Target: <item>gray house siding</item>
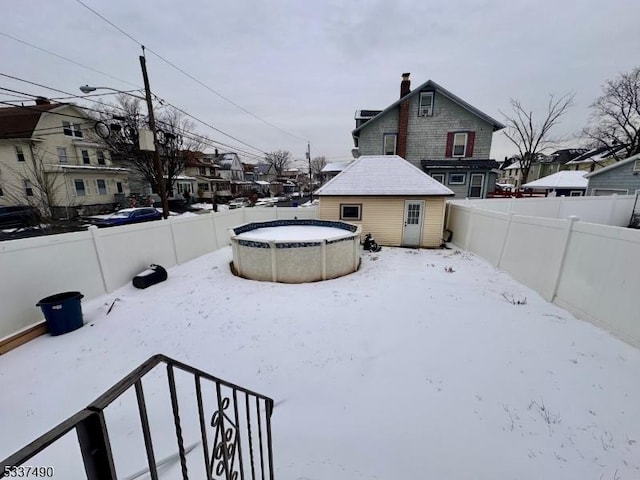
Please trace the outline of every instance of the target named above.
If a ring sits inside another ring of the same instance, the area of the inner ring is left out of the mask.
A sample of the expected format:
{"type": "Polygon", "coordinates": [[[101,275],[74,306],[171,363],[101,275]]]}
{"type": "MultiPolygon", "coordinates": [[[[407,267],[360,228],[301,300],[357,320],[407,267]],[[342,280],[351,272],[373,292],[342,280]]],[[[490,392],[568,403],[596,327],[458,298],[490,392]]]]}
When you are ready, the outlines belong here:
{"type": "Polygon", "coordinates": [[[497,178],[497,174],[493,172],[480,171],[474,170],[455,170],[433,169],[428,173],[433,177],[435,176],[437,180],[439,174],[444,175],[444,180],[443,184],[455,193],[455,198],[467,198],[469,195],[469,191],[471,176],[473,174],[483,174],[484,176],[482,198],[486,198],[487,193],[494,190],[497,178]],[[451,184],[449,176],[452,174],[465,174],[464,184],[451,184]]]}
{"type": "MultiPolygon", "coordinates": [[[[589,178],[587,191],[587,195],[594,195],[594,190],[626,190],[627,194],[634,195],[640,188],[640,172],[633,172],[635,162],[631,162],[589,178]]],[[[624,192],[619,193],[624,195],[624,192]]]]}
{"type": "Polygon", "coordinates": [[[383,155],[383,138],[384,134],[394,133],[398,133],[398,113],[399,109],[395,108],[380,118],[373,121],[364,128],[362,130],[359,135],[359,153],[362,155],[383,155]]]}
{"type": "MultiPolygon", "coordinates": [[[[436,92],[434,98],[434,110],[432,116],[418,116],[420,94],[415,95],[410,98],[409,110],[406,159],[421,169],[419,160],[428,159],[440,159],[445,158],[447,137],[448,132],[465,131],[475,132],[473,155],[468,159],[489,159],[493,132],[493,126],[436,92]]],[[[361,155],[383,155],[383,135],[387,133],[398,133],[398,116],[399,108],[394,108],[379,118],[369,121],[359,134],[359,151],[361,155]]]]}
{"type": "Polygon", "coordinates": [[[440,159],[445,158],[447,137],[448,132],[463,131],[471,131],[475,132],[473,156],[464,158],[479,159],[490,159],[490,153],[493,130],[493,126],[436,92],[433,105],[433,116],[418,116],[420,94],[414,95],[410,100],[408,126],[407,153],[407,160],[420,167],[420,159],[440,159]]]}

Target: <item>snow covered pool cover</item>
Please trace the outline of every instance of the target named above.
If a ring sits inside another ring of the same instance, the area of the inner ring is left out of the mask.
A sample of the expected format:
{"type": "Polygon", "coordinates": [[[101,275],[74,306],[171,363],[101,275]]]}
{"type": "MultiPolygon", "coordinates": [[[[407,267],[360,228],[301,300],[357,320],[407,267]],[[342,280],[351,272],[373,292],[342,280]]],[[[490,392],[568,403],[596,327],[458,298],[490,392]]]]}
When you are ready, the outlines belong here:
{"type": "Polygon", "coordinates": [[[238,235],[238,239],[270,241],[268,240],[296,242],[327,239],[328,240],[341,237],[351,233],[350,231],[338,228],[324,226],[306,225],[290,225],[284,226],[266,227],[248,231],[238,235]]]}

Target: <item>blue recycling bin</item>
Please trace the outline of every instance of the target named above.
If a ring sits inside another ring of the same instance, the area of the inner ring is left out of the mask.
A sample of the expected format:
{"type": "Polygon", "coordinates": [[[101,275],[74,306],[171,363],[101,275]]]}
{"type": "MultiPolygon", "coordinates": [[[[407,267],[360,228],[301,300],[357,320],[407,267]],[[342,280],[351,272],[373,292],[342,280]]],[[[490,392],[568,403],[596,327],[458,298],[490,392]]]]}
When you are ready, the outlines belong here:
{"type": "Polygon", "coordinates": [[[44,315],[47,327],[50,334],[55,336],[70,332],[83,326],[83,319],[81,305],[81,300],[83,296],[79,291],[59,293],[42,299],[35,305],[40,307],[44,315]]]}

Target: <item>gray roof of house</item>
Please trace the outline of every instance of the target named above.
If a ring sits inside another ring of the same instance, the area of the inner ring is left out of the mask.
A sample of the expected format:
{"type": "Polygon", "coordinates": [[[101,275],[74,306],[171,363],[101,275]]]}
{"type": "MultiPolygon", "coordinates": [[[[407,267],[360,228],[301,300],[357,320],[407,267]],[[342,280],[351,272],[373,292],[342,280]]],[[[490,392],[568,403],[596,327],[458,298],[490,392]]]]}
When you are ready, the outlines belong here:
{"type": "Polygon", "coordinates": [[[431,169],[483,169],[485,170],[498,169],[500,165],[497,161],[489,159],[445,159],[441,160],[422,160],[421,162],[422,168],[426,170],[431,169]]]}
{"type": "Polygon", "coordinates": [[[458,105],[492,125],[495,132],[506,127],[505,125],[479,110],[430,79],[405,96],[399,99],[386,108],[380,113],[359,127],[358,127],[351,132],[355,136],[360,130],[383,116],[389,111],[395,108],[403,101],[425,90],[434,91],[444,96],[458,105]]]}
{"type": "Polygon", "coordinates": [[[390,195],[399,196],[411,195],[420,196],[443,196],[454,195],[452,191],[398,155],[391,155],[385,156],[377,155],[375,156],[362,156],[353,162],[340,173],[314,193],[318,195],[371,196],[386,196],[390,195]]]}
{"type": "Polygon", "coordinates": [[[620,167],[629,163],[634,162],[640,159],[640,153],[637,154],[603,168],[593,172],[591,172],[585,175],[585,178],[590,178],[620,167]]]}

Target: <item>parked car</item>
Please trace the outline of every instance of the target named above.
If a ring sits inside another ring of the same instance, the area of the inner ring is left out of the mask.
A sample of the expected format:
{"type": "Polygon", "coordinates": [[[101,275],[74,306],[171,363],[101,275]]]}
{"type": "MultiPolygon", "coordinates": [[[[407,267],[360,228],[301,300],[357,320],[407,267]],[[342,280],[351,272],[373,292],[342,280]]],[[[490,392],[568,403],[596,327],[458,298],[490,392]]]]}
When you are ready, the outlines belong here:
{"type": "Polygon", "coordinates": [[[14,228],[38,225],[40,221],[40,213],[37,208],[29,206],[0,206],[0,228],[14,228]]]}
{"type": "Polygon", "coordinates": [[[228,207],[230,209],[234,209],[244,207],[248,207],[252,206],[252,204],[247,197],[239,197],[229,202],[228,207]]]}
{"type": "Polygon", "coordinates": [[[155,208],[151,207],[142,207],[138,208],[129,208],[119,210],[112,214],[101,217],[90,217],[89,219],[90,223],[99,227],[106,227],[124,225],[158,220],[162,218],[162,214],[155,208]]]}

